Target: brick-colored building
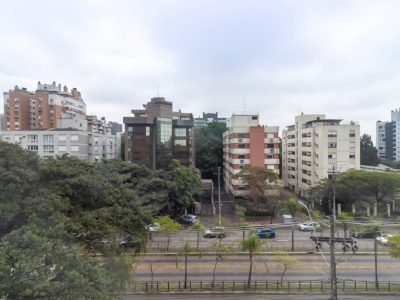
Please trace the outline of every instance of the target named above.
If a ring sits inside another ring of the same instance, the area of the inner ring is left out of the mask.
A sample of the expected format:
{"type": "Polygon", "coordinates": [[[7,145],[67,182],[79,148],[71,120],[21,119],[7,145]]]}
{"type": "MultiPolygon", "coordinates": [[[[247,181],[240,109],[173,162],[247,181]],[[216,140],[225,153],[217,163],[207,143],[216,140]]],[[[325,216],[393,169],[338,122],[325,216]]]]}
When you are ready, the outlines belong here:
{"type": "Polygon", "coordinates": [[[256,114],[233,114],[231,120],[230,125],[230,129],[224,133],[224,169],[225,189],[235,196],[245,196],[249,194],[249,189],[238,174],[246,166],[263,167],[279,174],[279,126],[263,126],[259,124],[259,116],[256,114]]]}
{"type": "Polygon", "coordinates": [[[56,83],[48,84],[41,84],[39,81],[36,92],[29,91],[25,88],[19,88],[17,85],[14,89],[4,93],[4,115],[1,128],[5,131],[43,129],[65,128],[67,123],[69,127],[82,130],[86,130],[84,122],[79,122],[86,119],[86,105],[81,96],[80,92],[75,88],[69,91],[66,86],[62,87],[61,84],[56,85],[56,83]]]}

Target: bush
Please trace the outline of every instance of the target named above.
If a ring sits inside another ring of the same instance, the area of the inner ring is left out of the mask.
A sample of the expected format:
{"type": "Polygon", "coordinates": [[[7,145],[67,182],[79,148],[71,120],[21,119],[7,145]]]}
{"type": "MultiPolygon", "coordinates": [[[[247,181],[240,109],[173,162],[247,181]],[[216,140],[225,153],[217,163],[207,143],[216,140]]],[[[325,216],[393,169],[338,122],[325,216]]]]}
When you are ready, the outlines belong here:
{"type": "Polygon", "coordinates": [[[247,222],[242,218],[241,218],[239,223],[239,227],[243,229],[249,228],[250,226],[248,222],[247,222]]]}
{"type": "Polygon", "coordinates": [[[192,225],[192,227],[190,228],[197,230],[204,230],[205,228],[205,226],[198,220],[196,220],[192,225]]]}
{"type": "Polygon", "coordinates": [[[249,210],[249,209],[245,211],[245,216],[271,216],[272,214],[272,212],[271,211],[263,210],[249,210]]]}

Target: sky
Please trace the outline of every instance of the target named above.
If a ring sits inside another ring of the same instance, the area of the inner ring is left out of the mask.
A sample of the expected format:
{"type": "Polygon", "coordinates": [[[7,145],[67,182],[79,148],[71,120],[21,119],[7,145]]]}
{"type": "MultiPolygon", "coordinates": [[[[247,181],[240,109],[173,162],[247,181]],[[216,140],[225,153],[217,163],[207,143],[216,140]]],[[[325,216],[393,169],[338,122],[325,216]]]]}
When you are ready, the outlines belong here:
{"type": "Polygon", "coordinates": [[[259,113],[261,125],[286,127],[294,122],[294,117],[302,113],[324,113],[327,117],[359,122],[361,133],[370,134],[375,142],[375,125],[377,120],[390,121],[390,111],[400,107],[400,1],[303,0],[293,1],[245,0],[150,0],[138,1],[106,0],[11,1],[1,0],[0,5],[0,91],[7,91],[16,85],[35,91],[38,82],[47,83],[55,82],[79,89],[87,106],[87,113],[122,123],[123,116],[131,116],[131,109],[140,108],[153,97],[159,95],[173,102],[173,109],[193,113],[196,118],[204,112],[218,112],[221,117],[228,117],[233,113],[259,113]]]}

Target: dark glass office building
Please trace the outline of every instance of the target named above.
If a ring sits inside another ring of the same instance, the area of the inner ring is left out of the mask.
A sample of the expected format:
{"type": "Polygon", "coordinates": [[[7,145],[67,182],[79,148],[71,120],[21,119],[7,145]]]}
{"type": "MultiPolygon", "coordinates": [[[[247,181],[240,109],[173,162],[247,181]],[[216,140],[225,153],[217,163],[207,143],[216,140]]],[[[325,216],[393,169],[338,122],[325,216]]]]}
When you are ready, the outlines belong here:
{"type": "Polygon", "coordinates": [[[124,117],[123,121],[125,125],[125,160],[140,164],[143,164],[153,169],[163,169],[167,167],[172,159],[176,159],[186,166],[194,165],[194,132],[193,128],[194,124],[193,115],[190,113],[174,112],[172,108],[172,102],[166,101],[163,97],[151,98],[151,101],[144,105],[144,109],[132,109],[133,117],[124,117]]]}

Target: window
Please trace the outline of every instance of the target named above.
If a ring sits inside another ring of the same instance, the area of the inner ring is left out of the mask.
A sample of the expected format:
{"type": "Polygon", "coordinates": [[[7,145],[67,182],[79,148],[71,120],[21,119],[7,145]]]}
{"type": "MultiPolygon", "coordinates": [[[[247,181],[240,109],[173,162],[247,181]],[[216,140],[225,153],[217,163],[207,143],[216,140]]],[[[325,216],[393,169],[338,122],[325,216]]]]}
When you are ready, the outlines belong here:
{"type": "Polygon", "coordinates": [[[351,129],[349,133],[349,137],[355,137],[355,130],[353,129],[351,129]]]}
{"type": "MultiPolygon", "coordinates": [[[[186,137],[186,128],[175,128],[175,136],[178,137],[186,137]]],[[[149,127],[146,127],[146,136],[147,134],[147,128],[149,127]]]]}
{"type": "Polygon", "coordinates": [[[239,144],[238,147],[241,148],[245,148],[245,144],[239,144]]]}
{"type": "Polygon", "coordinates": [[[28,151],[37,152],[38,152],[38,145],[28,145],[27,147],[28,151]]]}
{"type": "Polygon", "coordinates": [[[238,158],[241,159],[245,159],[245,155],[239,155],[238,158]]]}
{"type": "Polygon", "coordinates": [[[269,170],[273,170],[276,168],[272,165],[268,165],[267,168],[269,170]]]}
{"type": "Polygon", "coordinates": [[[75,135],[71,135],[71,141],[79,141],[79,136],[74,134],[75,135]]]}
{"type": "Polygon", "coordinates": [[[336,130],[329,130],[328,133],[328,137],[337,137],[337,133],[336,130]]]}
{"type": "Polygon", "coordinates": [[[238,138],[245,138],[245,133],[239,133],[238,136],[238,138]]]}
{"type": "Polygon", "coordinates": [[[274,155],[268,154],[267,157],[269,159],[273,159],[274,157],[274,155]]]}
{"type": "Polygon", "coordinates": [[[53,142],[53,135],[48,134],[44,134],[46,135],[43,135],[43,142],[53,142]]]}
{"type": "Polygon", "coordinates": [[[3,135],[2,138],[3,141],[8,142],[10,141],[10,136],[8,135],[3,135]]]}
{"type": "Polygon", "coordinates": [[[355,159],[355,154],[350,154],[349,157],[351,159],[355,159]]]}
{"type": "Polygon", "coordinates": [[[331,159],[336,159],[337,158],[337,154],[335,153],[328,153],[328,158],[331,159]]]}
{"type": "Polygon", "coordinates": [[[244,164],[244,160],[242,158],[240,161],[240,164],[244,164]]]}
{"type": "Polygon", "coordinates": [[[66,150],[66,146],[59,146],[58,149],[59,152],[65,152],[66,150]]]}
{"type": "Polygon", "coordinates": [[[146,126],[146,136],[149,137],[151,133],[150,128],[149,126],[146,126]]]}
{"type": "Polygon", "coordinates": [[[252,116],[252,120],[258,120],[258,116],[252,116]]]}
{"type": "Polygon", "coordinates": [[[267,138],[272,139],[276,136],[272,133],[267,133],[266,136],[267,138]]]}
{"type": "Polygon", "coordinates": [[[186,148],[187,144],[187,141],[185,140],[175,140],[175,145],[185,146],[186,148]]]}
{"type": "Polygon", "coordinates": [[[328,142],[328,148],[337,148],[337,143],[335,142],[328,142]]]}
{"type": "Polygon", "coordinates": [[[79,152],[79,146],[71,146],[71,152],[79,152]]]}
{"type": "Polygon", "coordinates": [[[58,137],[58,141],[66,141],[66,135],[59,135],[58,137]]]}
{"type": "Polygon", "coordinates": [[[128,132],[133,132],[133,127],[132,126],[128,126],[128,132]]]}
{"type": "Polygon", "coordinates": [[[52,145],[45,145],[43,146],[44,152],[44,154],[53,154],[54,152],[54,146],[52,145]]]}
{"type": "Polygon", "coordinates": [[[28,135],[28,142],[38,142],[38,135],[28,135]]]}
{"type": "Polygon", "coordinates": [[[23,137],[22,135],[15,135],[15,141],[16,143],[20,143],[22,141],[23,137]]]}
{"type": "Polygon", "coordinates": [[[274,148],[274,144],[268,144],[266,145],[268,149],[273,149],[274,148]]]}

